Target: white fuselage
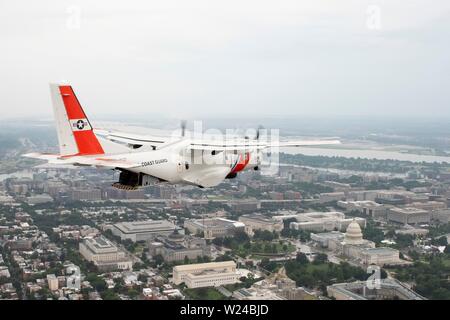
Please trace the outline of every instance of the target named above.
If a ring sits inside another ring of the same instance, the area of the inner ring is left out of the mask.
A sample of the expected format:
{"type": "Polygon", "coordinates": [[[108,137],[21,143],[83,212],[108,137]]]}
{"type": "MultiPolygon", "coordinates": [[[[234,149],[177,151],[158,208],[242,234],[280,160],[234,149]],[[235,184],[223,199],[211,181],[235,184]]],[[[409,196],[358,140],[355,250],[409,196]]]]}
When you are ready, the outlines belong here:
{"type": "Polygon", "coordinates": [[[132,172],[141,173],[172,183],[185,183],[208,186],[220,183],[229,173],[241,171],[247,168],[247,162],[241,161],[241,156],[237,154],[221,152],[215,154],[209,151],[200,151],[196,150],[186,153],[186,142],[181,141],[172,145],[167,146],[161,149],[130,153],[125,156],[124,160],[135,163],[139,163],[140,166],[127,169],[132,172]]]}

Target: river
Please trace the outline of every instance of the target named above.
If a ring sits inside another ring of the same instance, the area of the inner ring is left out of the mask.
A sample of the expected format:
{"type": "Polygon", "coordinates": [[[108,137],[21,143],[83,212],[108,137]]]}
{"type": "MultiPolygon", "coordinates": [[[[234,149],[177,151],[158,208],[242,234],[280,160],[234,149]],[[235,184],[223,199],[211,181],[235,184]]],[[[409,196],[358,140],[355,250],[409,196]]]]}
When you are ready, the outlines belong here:
{"type": "Polygon", "coordinates": [[[384,160],[396,160],[416,162],[425,162],[430,163],[437,162],[439,163],[446,162],[450,163],[450,157],[427,155],[420,155],[404,153],[392,151],[387,151],[366,149],[337,149],[327,148],[305,147],[291,147],[287,148],[280,148],[280,151],[288,154],[302,154],[310,156],[320,156],[354,158],[360,158],[384,160]]]}

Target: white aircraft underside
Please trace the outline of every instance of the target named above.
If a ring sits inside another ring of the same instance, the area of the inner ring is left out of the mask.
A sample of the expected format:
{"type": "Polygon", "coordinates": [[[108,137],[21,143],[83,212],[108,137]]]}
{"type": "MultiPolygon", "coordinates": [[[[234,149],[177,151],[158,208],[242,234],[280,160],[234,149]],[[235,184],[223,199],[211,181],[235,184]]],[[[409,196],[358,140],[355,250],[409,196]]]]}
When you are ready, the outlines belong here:
{"type": "Polygon", "coordinates": [[[262,160],[262,150],[271,151],[272,148],[340,144],[336,139],[324,140],[270,141],[260,140],[259,133],[255,139],[230,138],[192,137],[185,134],[184,127],[181,136],[173,136],[163,137],[96,129],[92,127],[71,86],[62,84],[50,84],[54,112],[57,130],[60,153],[56,154],[30,153],[23,156],[46,160],[52,164],[70,164],[76,166],[88,166],[113,169],[121,171],[119,182],[112,184],[116,187],[130,190],[160,182],[166,182],[176,184],[190,184],[202,187],[212,187],[217,185],[227,178],[234,178],[242,170],[258,170],[262,160]]]}

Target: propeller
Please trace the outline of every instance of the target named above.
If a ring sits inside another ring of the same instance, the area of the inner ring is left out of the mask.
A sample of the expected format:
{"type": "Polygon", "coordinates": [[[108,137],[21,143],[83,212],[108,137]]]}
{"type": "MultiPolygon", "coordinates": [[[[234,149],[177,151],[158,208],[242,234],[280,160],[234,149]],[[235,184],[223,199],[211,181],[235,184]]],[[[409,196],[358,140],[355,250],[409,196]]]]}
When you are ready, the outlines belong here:
{"type": "Polygon", "coordinates": [[[180,125],[181,127],[181,136],[184,137],[185,137],[186,125],[187,124],[186,120],[182,120],[180,125]]]}
{"type": "MultiPolygon", "coordinates": [[[[256,131],[256,136],[255,134],[254,140],[257,140],[258,141],[260,137],[260,130],[265,128],[261,125],[259,125],[256,131]]],[[[244,139],[248,140],[250,139],[249,136],[246,135],[244,138],[244,139]]]]}
{"type": "MultiPolygon", "coordinates": [[[[260,165],[262,161],[263,156],[261,151],[259,150],[257,151],[256,160],[257,158],[256,162],[257,162],[255,167],[253,169],[256,171],[260,170],[260,165]]],[[[259,144],[259,140],[261,135],[261,130],[265,128],[261,125],[259,125],[256,131],[255,139],[259,144]]]]}
{"type": "Polygon", "coordinates": [[[263,129],[265,128],[261,125],[259,125],[256,132],[255,140],[259,140],[260,136],[260,132],[262,128],[263,129]]]}

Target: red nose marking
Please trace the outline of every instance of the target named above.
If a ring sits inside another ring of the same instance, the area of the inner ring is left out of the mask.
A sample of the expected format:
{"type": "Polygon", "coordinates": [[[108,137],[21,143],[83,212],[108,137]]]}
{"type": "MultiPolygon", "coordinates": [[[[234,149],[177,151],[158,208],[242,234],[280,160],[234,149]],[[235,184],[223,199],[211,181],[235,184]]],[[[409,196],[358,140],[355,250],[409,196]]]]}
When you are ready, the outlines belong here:
{"type": "Polygon", "coordinates": [[[242,154],[240,155],[237,163],[230,173],[236,173],[241,171],[246,167],[250,160],[250,153],[245,153],[244,156],[242,154]]]}

